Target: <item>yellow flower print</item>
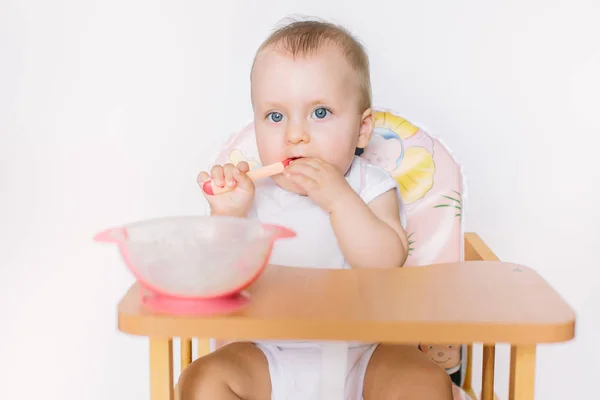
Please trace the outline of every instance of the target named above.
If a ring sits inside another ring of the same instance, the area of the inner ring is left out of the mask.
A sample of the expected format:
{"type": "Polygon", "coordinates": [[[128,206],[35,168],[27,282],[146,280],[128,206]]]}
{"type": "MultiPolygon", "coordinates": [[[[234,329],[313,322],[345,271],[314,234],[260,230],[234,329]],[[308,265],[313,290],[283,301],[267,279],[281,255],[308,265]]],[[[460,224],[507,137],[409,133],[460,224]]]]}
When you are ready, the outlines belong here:
{"type": "Polygon", "coordinates": [[[240,162],[245,161],[249,164],[250,170],[251,170],[259,166],[260,164],[256,159],[252,158],[247,158],[242,151],[238,149],[235,149],[230,152],[229,157],[228,157],[230,162],[234,165],[236,165],[240,162]]]}
{"type": "Polygon", "coordinates": [[[417,133],[418,128],[405,119],[399,116],[393,114],[389,112],[375,112],[375,127],[377,127],[389,130],[395,133],[403,140],[404,140],[417,133]]]}
{"type": "Polygon", "coordinates": [[[403,201],[407,204],[409,204],[422,198],[433,186],[433,177],[435,170],[435,166],[432,155],[423,147],[406,148],[402,163],[392,174],[399,185],[403,201]]]}
{"type": "Polygon", "coordinates": [[[372,140],[364,151],[363,155],[368,161],[385,169],[395,178],[399,185],[403,201],[408,204],[423,198],[433,185],[433,178],[435,171],[433,156],[426,148],[417,146],[409,147],[412,138],[420,129],[405,119],[389,112],[376,112],[374,134],[372,140]]]}

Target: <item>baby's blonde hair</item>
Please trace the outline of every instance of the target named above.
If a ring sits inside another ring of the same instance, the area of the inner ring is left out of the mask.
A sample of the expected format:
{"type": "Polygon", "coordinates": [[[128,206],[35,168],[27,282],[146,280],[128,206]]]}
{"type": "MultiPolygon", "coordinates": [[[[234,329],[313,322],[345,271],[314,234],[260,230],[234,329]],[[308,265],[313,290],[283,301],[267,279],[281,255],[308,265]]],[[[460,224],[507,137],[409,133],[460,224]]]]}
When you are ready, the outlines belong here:
{"type": "Polygon", "coordinates": [[[372,106],[372,101],[369,60],[366,51],[360,42],[348,31],[343,27],[328,22],[315,20],[292,21],[277,29],[269,35],[256,52],[255,61],[257,56],[266,48],[272,45],[279,45],[293,57],[300,56],[308,56],[320,50],[326,45],[332,45],[337,46],[357,74],[360,93],[359,105],[362,112],[372,106]]]}

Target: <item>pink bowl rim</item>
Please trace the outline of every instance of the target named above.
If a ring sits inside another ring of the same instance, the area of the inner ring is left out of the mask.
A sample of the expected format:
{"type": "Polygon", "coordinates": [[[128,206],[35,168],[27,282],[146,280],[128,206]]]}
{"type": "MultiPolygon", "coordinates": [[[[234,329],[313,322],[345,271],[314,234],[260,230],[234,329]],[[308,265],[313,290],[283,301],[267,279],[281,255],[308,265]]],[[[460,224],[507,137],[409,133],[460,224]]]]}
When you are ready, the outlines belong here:
{"type": "Polygon", "coordinates": [[[222,293],[206,296],[193,296],[174,294],[159,288],[151,284],[136,271],[132,264],[125,246],[119,244],[120,251],[127,267],[142,287],[160,296],[177,299],[196,300],[209,300],[232,296],[237,294],[242,291],[254,282],[264,271],[267,265],[272,252],[273,243],[271,243],[268,250],[264,261],[254,274],[249,277],[244,283],[233,289],[228,290],[222,293]]]}
{"type": "Polygon", "coordinates": [[[127,227],[138,226],[148,223],[157,222],[164,220],[185,219],[190,218],[197,219],[220,218],[232,220],[236,220],[241,219],[236,217],[190,216],[181,216],[177,217],[164,217],[141,221],[130,224],[124,227],[109,229],[97,234],[93,240],[104,242],[112,242],[117,244],[123,259],[128,269],[143,288],[159,296],[176,299],[204,301],[230,297],[238,294],[252,284],[263,273],[267,266],[272,253],[273,246],[277,239],[296,237],[296,233],[288,228],[278,225],[255,222],[264,229],[274,231],[273,237],[271,238],[267,252],[262,265],[242,284],[234,288],[221,293],[207,296],[193,296],[174,294],[159,288],[151,284],[136,271],[128,254],[126,246],[116,239],[111,239],[111,232],[118,230],[122,236],[124,240],[127,240],[127,227]]]}

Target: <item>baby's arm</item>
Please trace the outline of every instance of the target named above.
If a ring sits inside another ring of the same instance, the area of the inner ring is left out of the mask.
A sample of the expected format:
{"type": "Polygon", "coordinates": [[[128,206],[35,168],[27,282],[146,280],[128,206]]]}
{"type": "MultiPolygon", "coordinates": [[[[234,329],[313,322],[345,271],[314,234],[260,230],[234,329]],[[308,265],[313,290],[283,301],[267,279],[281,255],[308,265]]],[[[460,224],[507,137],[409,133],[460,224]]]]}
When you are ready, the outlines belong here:
{"type": "Polygon", "coordinates": [[[340,247],[348,263],[354,268],[385,268],[402,267],[407,258],[408,246],[407,236],[401,224],[398,200],[394,189],[389,190],[376,198],[367,205],[348,183],[343,175],[330,164],[318,159],[303,158],[292,162],[284,172],[285,176],[304,189],[314,202],[330,215],[330,219],[340,247]]]}
{"type": "Polygon", "coordinates": [[[382,194],[367,205],[363,201],[358,195],[349,195],[344,201],[340,201],[330,214],[331,223],[342,251],[349,264],[354,268],[390,268],[404,266],[408,253],[408,241],[406,233],[402,226],[399,213],[399,204],[395,190],[392,189],[382,194]]]}

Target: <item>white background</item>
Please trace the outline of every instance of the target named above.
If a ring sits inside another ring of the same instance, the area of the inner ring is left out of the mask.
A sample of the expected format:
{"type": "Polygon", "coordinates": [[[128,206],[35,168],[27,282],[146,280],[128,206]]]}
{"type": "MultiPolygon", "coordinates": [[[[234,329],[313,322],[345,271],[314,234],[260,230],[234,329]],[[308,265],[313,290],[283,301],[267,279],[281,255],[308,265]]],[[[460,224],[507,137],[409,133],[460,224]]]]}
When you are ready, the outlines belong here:
{"type": "MultiPolygon", "coordinates": [[[[227,136],[251,118],[248,72],[255,49],[281,17],[298,13],[320,16],[346,25],[367,45],[371,58],[375,102],[380,106],[393,109],[442,138],[465,168],[469,184],[468,230],[479,232],[503,260],[524,263],[538,270],[578,313],[577,339],[567,344],[539,347],[537,399],[588,398],[586,391],[595,392],[600,378],[600,353],[599,284],[600,204],[597,186],[600,179],[598,140],[600,133],[600,4],[597,0],[455,1],[313,1],[188,1],[46,1],[2,0],[0,8],[0,399],[148,399],[148,341],[116,331],[116,304],[133,279],[120,262],[115,249],[93,243],[91,237],[102,229],[141,218],[204,212],[205,204],[194,179],[227,136]]],[[[497,389],[506,400],[507,350],[501,346],[497,356],[497,389]]]]}

